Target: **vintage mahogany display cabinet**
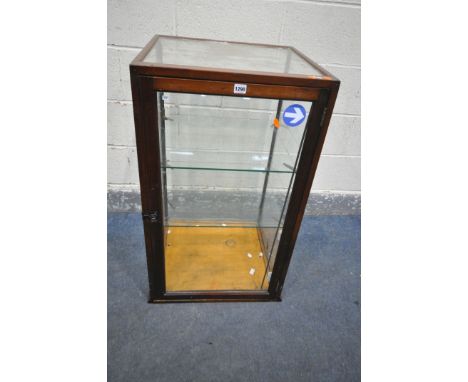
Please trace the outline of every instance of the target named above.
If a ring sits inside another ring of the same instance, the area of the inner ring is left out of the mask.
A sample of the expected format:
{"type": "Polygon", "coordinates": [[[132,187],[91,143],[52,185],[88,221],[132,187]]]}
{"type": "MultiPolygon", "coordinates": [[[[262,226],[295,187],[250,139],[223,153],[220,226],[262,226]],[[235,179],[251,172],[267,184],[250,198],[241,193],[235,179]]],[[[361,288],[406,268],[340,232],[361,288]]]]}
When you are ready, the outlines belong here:
{"type": "Polygon", "coordinates": [[[279,301],[287,272],[339,88],[338,79],[292,47],[219,41],[163,36],[155,36],[135,58],[130,67],[148,273],[150,302],[225,301],[279,301]]]}

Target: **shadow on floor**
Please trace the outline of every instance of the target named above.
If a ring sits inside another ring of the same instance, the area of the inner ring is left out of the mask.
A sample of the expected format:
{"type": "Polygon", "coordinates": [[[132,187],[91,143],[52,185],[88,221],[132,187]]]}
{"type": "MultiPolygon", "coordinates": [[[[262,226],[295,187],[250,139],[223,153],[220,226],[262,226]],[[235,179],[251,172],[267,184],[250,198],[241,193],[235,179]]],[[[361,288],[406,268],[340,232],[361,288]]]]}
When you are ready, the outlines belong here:
{"type": "Polygon", "coordinates": [[[108,378],[109,382],[184,381],[279,381],[342,381],[351,382],[360,380],[360,216],[325,216],[304,218],[282,294],[283,302],[255,303],[147,304],[147,276],[142,223],[140,214],[110,213],[108,217],[108,378]]]}

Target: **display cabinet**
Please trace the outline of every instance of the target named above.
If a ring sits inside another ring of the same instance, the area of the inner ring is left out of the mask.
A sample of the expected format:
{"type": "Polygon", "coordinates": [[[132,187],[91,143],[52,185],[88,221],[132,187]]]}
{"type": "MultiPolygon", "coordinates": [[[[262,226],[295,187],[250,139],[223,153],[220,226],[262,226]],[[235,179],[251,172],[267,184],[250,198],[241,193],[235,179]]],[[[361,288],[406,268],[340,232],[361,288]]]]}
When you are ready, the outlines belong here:
{"type": "Polygon", "coordinates": [[[150,302],[225,301],[280,301],[282,289],[314,177],[339,87],[338,79],[292,47],[217,41],[156,35],[143,49],[130,65],[142,208],[148,272],[150,302]]]}

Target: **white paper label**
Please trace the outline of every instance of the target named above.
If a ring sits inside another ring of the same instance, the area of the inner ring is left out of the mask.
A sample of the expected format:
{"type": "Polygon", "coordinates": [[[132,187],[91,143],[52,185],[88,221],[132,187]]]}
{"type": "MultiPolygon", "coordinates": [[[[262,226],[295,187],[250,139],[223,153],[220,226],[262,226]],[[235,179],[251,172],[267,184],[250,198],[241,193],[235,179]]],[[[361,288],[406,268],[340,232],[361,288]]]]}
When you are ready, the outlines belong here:
{"type": "Polygon", "coordinates": [[[246,94],[247,90],[247,85],[245,84],[234,84],[234,94],[246,94]]]}

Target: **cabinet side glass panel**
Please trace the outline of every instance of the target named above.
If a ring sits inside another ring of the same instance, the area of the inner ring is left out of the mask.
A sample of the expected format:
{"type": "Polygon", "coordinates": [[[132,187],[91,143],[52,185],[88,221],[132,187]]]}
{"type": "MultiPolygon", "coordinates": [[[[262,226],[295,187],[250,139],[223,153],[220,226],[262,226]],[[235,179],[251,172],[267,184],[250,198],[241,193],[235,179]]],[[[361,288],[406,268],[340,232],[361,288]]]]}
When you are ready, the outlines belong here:
{"type": "Polygon", "coordinates": [[[312,106],[311,102],[163,92],[157,92],[156,97],[158,106],[162,179],[163,183],[163,221],[165,236],[165,252],[166,288],[167,292],[196,291],[247,291],[267,289],[283,224],[308,114],[312,106]],[[286,113],[295,113],[295,109],[304,110],[303,116],[298,111],[299,125],[289,126],[295,117],[283,118],[286,113]]]}

